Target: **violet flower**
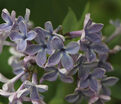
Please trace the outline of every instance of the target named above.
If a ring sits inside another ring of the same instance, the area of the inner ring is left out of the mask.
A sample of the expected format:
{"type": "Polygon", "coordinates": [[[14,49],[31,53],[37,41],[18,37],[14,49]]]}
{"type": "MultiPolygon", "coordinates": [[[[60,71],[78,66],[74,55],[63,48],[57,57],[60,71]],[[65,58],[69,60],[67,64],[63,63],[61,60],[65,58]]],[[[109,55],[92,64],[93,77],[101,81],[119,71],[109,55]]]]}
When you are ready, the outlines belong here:
{"type": "Polygon", "coordinates": [[[36,104],[34,103],[39,104],[44,104],[42,103],[43,101],[43,96],[38,93],[40,92],[44,92],[48,90],[48,87],[45,85],[37,85],[34,83],[29,82],[31,81],[26,81],[24,86],[26,87],[24,88],[27,88],[29,92],[30,98],[33,104],[36,104]]]}
{"type": "Polygon", "coordinates": [[[10,31],[11,30],[13,25],[15,21],[15,17],[16,15],[15,11],[12,11],[10,16],[10,13],[6,10],[8,9],[3,9],[2,11],[2,15],[1,15],[3,20],[7,23],[0,24],[0,31],[10,31]]]}
{"type": "Polygon", "coordinates": [[[46,62],[47,58],[47,54],[52,54],[53,50],[51,47],[49,42],[48,41],[47,39],[46,41],[45,34],[44,35],[43,31],[41,31],[41,28],[36,28],[35,30],[37,34],[37,37],[35,39],[37,43],[38,44],[33,44],[28,46],[26,50],[26,53],[30,55],[34,55],[37,54],[35,59],[38,66],[43,67],[44,67],[44,65],[46,62]]]}
{"type": "Polygon", "coordinates": [[[14,31],[11,32],[9,37],[10,37],[11,40],[16,42],[17,44],[17,50],[22,52],[25,51],[25,50],[27,46],[27,41],[29,41],[33,40],[36,36],[36,32],[32,31],[32,30],[28,32],[27,27],[24,21],[21,21],[19,24],[19,28],[20,32],[14,31]]]}
{"type": "Polygon", "coordinates": [[[64,99],[70,103],[75,103],[79,101],[81,102],[83,98],[90,97],[94,95],[94,92],[89,89],[80,89],[76,88],[73,94],[70,94],[65,97],[66,98],[64,99]]]}
{"type": "Polygon", "coordinates": [[[101,88],[102,94],[109,96],[111,95],[111,92],[109,88],[108,87],[115,85],[118,81],[119,79],[115,77],[105,77],[101,80],[102,90],[101,88]]]}
{"type": "Polygon", "coordinates": [[[92,90],[96,92],[98,91],[98,80],[96,79],[100,79],[103,78],[104,74],[105,74],[105,70],[101,68],[95,68],[97,69],[93,69],[95,70],[91,72],[89,71],[85,78],[83,78],[83,79],[79,81],[79,87],[82,88],[88,88],[88,87],[92,90]]]}
{"type": "Polygon", "coordinates": [[[61,59],[61,63],[64,68],[68,70],[73,68],[73,60],[71,56],[69,55],[72,54],[72,55],[77,53],[79,51],[79,47],[78,43],[74,42],[69,43],[65,48],[63,42],[63,41],[58,38],[59,37],[54,37],[52,41],[52,45],[55,50],[56,48],[56,51],[49,57],[48,62],[46,66],[52,66],[57,65],[60,61],[61,59]]]}
{"type": "Polygon", "coordinates": [[[101,42],[98,42],[98,43],[91,43],[92,42],[82,41],[80,40],[80,48],[81,48],[81,50],[84,51],[89,62],[95,61],[96,60],[96,53],[98,53],[98,54],[108,53],[109,52],[109,49],[108,49],[107,45],[105,45],[104,43],[101,42]],[[95,52],[97,52],[95,53],[95,52]]]}
{"type": "Polygon", "coordinates": [[[95,104],[93,103],[98,104],[103,104],[108,101],[110,101],[111,97],[110,99],[110,96],[104,95],[98,95],[94,96],[90,99],[88,104],[95,104]]]}
{"type": "Polygon", "coordinates": [[[44,74],[42,78],[44,80],[53,81],[57,80],[57,79],[59,75],[60,80],[66,83],[72,83],[73,82],[73,78],[70,76],[65,75],[67,74],[67,70],[63,68],[64,69],[60,69],[55,67],[48,67],[44,69],[48,72],[44,74]]]}

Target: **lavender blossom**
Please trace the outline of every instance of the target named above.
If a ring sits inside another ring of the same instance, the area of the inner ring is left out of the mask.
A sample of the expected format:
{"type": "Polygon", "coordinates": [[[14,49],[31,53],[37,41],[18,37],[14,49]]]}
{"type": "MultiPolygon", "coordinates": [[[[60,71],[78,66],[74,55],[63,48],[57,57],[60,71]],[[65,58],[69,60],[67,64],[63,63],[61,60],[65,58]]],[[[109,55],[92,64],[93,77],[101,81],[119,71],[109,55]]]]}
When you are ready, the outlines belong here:
{"type": "Polygon", "coordinates": [[[64,69],[60,69],[55,67],[49,67],[44,69],[48,72],[44,74],[42,78],[43,78],[43,80],[53,81],[57,80],[58,76],[61,78],[59,79],[66,83],[72,83],[73,82],[73,78],[70,76],[65,75],[67,74],[67,70],[63,68],[64,69]]]}
{"type": "Polygon", "coordinates": [[[35,59],[38,66],[43,67],[44,67],[45,62],[46,64],[47,54],[52,54],[53,50],[50,45],[50,43],[46,40],[45,35],[41,30],[41,28],[36,28],[35,30],[37,34],[37,35],[36,39],[35,39],[38,44],[33,44],[28,46],[26,50],[26,53],[30,55],[34,55],[37,54],[35,59]]]}
{"type": "Polygon", "coordinates": [[[10,16],[10,13],[6,10],[8,9],[3,9],[2,11],[2,15],[1,15],[3,20],[7,23],[0,24],[0,31],[10,31],[11,30],[13,25],[15,21],[15,17],[16,15],[15,11],[12,11],[10,16]]]}
{"type": "Polygon", "coordinates": [[[89,62],[91,62],[96,60],[96,53],[98,53],[98,54],[108,53],[109,51],[108,47],[103,43],[102,42],[98,42],[98,43],[91,43],[92,42],[82,41],[80,40],[80,47],[82,51],[84,51],[89,62]],[[96,52],[96,53],[95,52],[96,52]]]}
{"type": "Polygon", "coordinates": [[[45,85],[37,85],[34,83],[29,82],[31,81],[26,81],[24,86],[26,87],[24,88],[27,88],[29,92],[30,96],[30,98],[33,104],[36,104],[34,103],[39,104],[43,104],[44,103],[43,100],[43,96],[38,94],[40,93],[38,92],[44,92],[48,90],[48,87],[45,85]]]}
{"type": "Polygon", "coordinates": [[[94,69],[94,71],[89,73],[88,71],[88,73],[85,77],[84,79],[80,80],[79,84],[80,88],[87,88],[88,87],[92,90],[96,92],[98,91],[98,80],[96,79],[100,79],[103,78],[104,74],[105,74],[105,70],[101,68],[98,68],[94,69]]]}
{"type": "Polygon", "coordinates": [[[59,37],[54,37],[52,41],[53,47],[53,48],[57,50],[52,54],[53,55],[49,57],[48,61],[47,66],[53,66],[59,63],[61,59],[61,62],[62,66],[68,70],[73,68],[73,60],[71,56],[69,55],[71,54],[75,54],[79,51],[79,47],[78,43],[74,42],[69,43],[65,48],[63,42],[63,41],[58,38],[59,37]]]}
{"type": "Polygon", "coordinates": [[[20,32],[14,31],[13,30],[10,34],[10,38],[11,40],[16,42],[17,44],[17,50],[22,52],[25,51],[25,50],[27,46],[27,41],[31,41],[32,40],[36,37],[36,33],[35,32],[31,30],[32,31],[27,32],[27,27],[25,23],[23,22],[25,21],[21,21],[19,24],[19,28],[20,32]]]}

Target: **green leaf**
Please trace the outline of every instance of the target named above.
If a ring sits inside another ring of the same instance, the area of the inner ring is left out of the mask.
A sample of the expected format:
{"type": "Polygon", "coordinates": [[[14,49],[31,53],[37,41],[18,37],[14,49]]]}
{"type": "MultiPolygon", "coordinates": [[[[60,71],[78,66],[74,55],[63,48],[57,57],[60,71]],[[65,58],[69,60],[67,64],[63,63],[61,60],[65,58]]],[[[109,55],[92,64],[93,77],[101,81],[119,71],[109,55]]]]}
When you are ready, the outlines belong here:
{"type": "Polygon", "coordinates": [[[69,8],[68,14],[66,16],[64,20],[62,25],[63,27],[63,31],[64,33],[76,30],[76,26],[77,20],[75,13],[72,11],[73,10],[69,8]]]}
{"type": "Polygon", "coordinates": [[[115,86],[111,88],[112,92],[112,95],[114,98],[121,99],[121,89],[120,91],[121,85],[119,84],[115,85],[115,86]]]}

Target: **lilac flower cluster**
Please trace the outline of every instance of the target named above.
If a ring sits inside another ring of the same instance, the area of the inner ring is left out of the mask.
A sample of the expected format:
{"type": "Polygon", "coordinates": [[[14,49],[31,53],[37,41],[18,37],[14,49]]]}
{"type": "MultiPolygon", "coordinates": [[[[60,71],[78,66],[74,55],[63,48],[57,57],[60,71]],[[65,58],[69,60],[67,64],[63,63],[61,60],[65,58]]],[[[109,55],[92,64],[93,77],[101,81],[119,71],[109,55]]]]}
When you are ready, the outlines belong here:
{"type": "Polygon", "coordinates": [[[4,45],[10,46],[10,51],[12,55],[9,59],[9,64],[13,69],[13,73],[16,75],[13,79],[9,79],[0,74],[0,80],[3,84],[2,89],[0,89],[0,95],[7,97],[9,100],[9,104],[23,104],[23,102],[31,102],[34,104],[45,104],[43,96],[40,94],[48,90],[48,85],[42,85],[43,81],[47,80],[48,81],[55,81],[59,77],[62,82],[69,83],[73,83],[74,80],[72,76],[76,74],[77,86],[75,89],[74,93],[67,96],[64,98],[70,103],[75,103],[82,100],[83,97],[88,100],[90,104],[96,103],[97,104],[104,104],[104,102],[109,101],[111,93],[109,87],[115,84],[119,80],[115,77],[108,77],[105,73],[113,70],[113,69],[110,63],[107,62],[108,55],[109,53],[109,49],[107,45],[103,43],[101,30],[102,30],[104,24],[98,24],[93,22],[90,18],[90,14],[86,14],[84,22],[84,26],[82,30],[70,32],[68,34],[70,37],[75,38],[80,37],[78,42],[75,41],[67,43],[64,35],[60,34],[59,35],[60,27],[53,29],[52,23],[48,20],[45,24],[45,28],[38,27],[34,27],[29,19],[30,14],[30,10],[26,8],[26,12],[24,17],[20,16],[16,17],[16,12],[12,10],[11,14],[6,10],[8,9],[3,9],[2,14],[2,19],[6,22],[0,25],[0,53],[1,53],[4,45]],[[39,79],[38,67],[39,68],[43,69],[46,73],[39,79]],[[19,80],[23,81],[21,85],[16,91],[15,87],[15,83],[19,80]],[[6,41],[9,37],[10,41],[6,41]]]}

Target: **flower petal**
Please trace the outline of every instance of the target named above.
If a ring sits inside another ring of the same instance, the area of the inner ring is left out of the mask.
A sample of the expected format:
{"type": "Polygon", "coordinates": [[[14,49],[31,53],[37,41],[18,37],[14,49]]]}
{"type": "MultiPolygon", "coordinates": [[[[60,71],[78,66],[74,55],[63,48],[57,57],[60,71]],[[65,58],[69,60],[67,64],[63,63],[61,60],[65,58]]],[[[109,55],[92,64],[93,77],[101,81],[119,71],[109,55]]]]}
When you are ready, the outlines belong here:
{"type": "Polygon", "coordinates": [[[79,99],[79,95],[75,93],[73,94],[69,94],[69,95],[65,97],[65,101],[66,100],[70,103],[74,103],[75,102],[79,99]]]}
{"type": "Polygon", "coordinates": [[[96,43],[98,44],[94,44],[90,47],[93,49],[98,53],[105,53],[109,52],[109,50],[106,44],[102,43],[96,43]]]}
{"type": "Polygon", "coordinates": [[[27,35],[27,39],[25,40],[32,40],[36,37],[37,33],[31,30],[32,31],[29,31],[27,35]]]}
{"type": "Polygon", "coordinates": [[[10,25],[12,25],[12,20],[10,15],[8,11],[6,10],[8,9],[3,9],[2,12],[2,17],[5,22],[6,22],[10,25]]]}
{"type": "Polygon", "coordinates": [[[98,78],[103,78],[104,74],[105,74],[105,70],[102,68],[96,68],[92,74],[93,77],[98,78]]]}
{"type": "Polygon", "coordinates": [[[80,47],[78,43],[74,42],[71,42],[67,45],[66,50],[69,54],[75,54],[79,51],[80,47]]]}
{"type": "Polygon", "coordinates": [[[48,20],[45,24],[45,29],[49,31],[51,33],[53,33],[53,27],[51,22],[49,21],[48,20]]]}
{"type": "Polygon", "coordinates": [[[23,22],[25,21],[20,21],[19,24],[19,28],[20,32],[24,34],[25,37],[27,34],[27,27],[25,23],[23,22]]]}
{"type": "Polygon", "coordinates": [[[88,32],[91,33],[93,33],[101,31],[104,25],[102,24],[95,24],[91,25],[88,29],[88,32]]]}
{"type": "Polygon", "coordinates": [[[73,68],[73,61],[72,57],[67,54],[68,53],[63,53],[63,55],[61,61],[62,66],[66,69],[69,70],[73,68]]]}
{"type": "Polygon", "coordinates": [[[96,55],[93,51],[89,49],[86,53],[87,60],[90,62],[97,60],[96,59],[96,55]]]}
{"type": "Polygon", "coordinates": [[[0,82],[1,82],[5,83],[9,81],[9,79],[8,79],[0,73],[0,82]]]}
{"type": "Polygon", "coordinates": [[[52,72],[45,73],[43,77],[44,80],[53,81],[55,81],[56,80],[58,76],[58,72],[56,71],[50,71],[52,72]]]}
{"type": "Polygon", "coordinates": [[[34,44],[27,46],[27,47],[25,52],[30,55],[34,55],[35,54],[40,50],[41,50],[42,47],[41,46],[36,44],[34,44]]]}
{"type": "Polygon", "coordinates": [[[52,45],[54,49],[60,49],[64,47],[64,45],[62,39],[58,38],[60,37],[54,36],[52,40],[52,45]]]}
{"type": "Polygon", "coordinates": [[[44,92],[48,90],[48,86],[46,85],[36,85],[36,89],[37,88],[39,92],[44,92]]]}
{"type": "Polygon", "coordinates": [[[93,42],[98,43],[96,42],[101,42],[101,36],[99,34],[95,33],[86,33],[86,38],[93,42]]]}
{"type": "Polygon", "coordinates": [[[73,82],[73,78],[70,76],[65,75],[61,73],[60,76],[60,78],[63,82],[68,83],[72,83],[73,82]]]}
{"type": "Polygon", "coordinates": [[[12,41],[22,40],[22,37],[20,33],[15,31],[14,31],[10,33],[9,36],[12,41]]]}
{"type": "Polygon", "coordinates": [[[0,95],[2,96],[6,96],[7,97],[13,94],[14,93],[7,92],[3,90],[0,89],[0,95]]]}
{"type": "Polygon", "coordinates": [[[46,51],[43,49],[39,51],[36,57],[36,62],[38,66],[43,67],[43,66],[45,63],[47,58],[46,55],[46,51]]]}
{"type": "Polygon", "coordinates": [[[90,14],[88,14],[90,13],[86,14],[84,22],[84,28],[86,28],[92,24],[92,22],[90,18],[90,14]]]}
{"type": "Polygon", "coordinates": [[[61,52],[57,51],[59,52],[56,52],[49,57],[48,62],[46,66],[53,66],[59,63],[61,59],[62,55],[61,52]]]}
{"type": "Polygon", "coordinates": [[[26,40],[20,40],[17,44],[17,50],[22,52],[26,50],[27,44],[26,40]]]}
{"type": "Polygon", "coordinates": [[[19,91],[18,90],[17,97],[18,98],[25,96],[26,96],[30,93],[28,88],[24,88],[26,89],[23,89],[19,91]]]}
{"type": "Polygon", "coordinates": [[[85,80],[83,80],[79,82],[79,87],[82,88],[87,88],[89,84],[89,80],[87,79],[85,80]]]}
{"type": "Polygon", "coordinates": [[[30,13],[30,9],[26,8],[26,12],[25,17],[24,17],[26,22],[29,22],[30,13]]]}
{"type": "Polygon", "coordinates": [[[102,83],[106,86],[110,86],[115,85],[118,81],[119,79],[115,77],[108,77],[104,79],[103,78],[102,83]]]}
{"type": "Polygon", "coordinates": [[[90,78],[89,81],[89,86],[93,91],[97,92],[98,90],[98,84],[96,79],[92,78],[90,78]]]}

